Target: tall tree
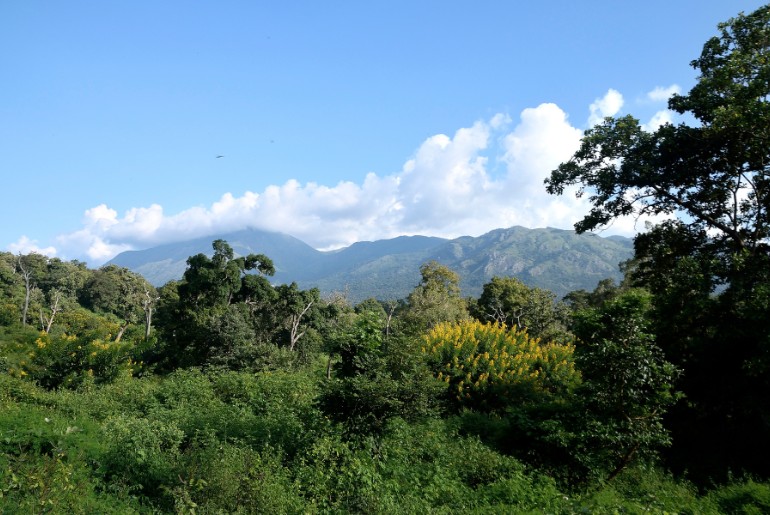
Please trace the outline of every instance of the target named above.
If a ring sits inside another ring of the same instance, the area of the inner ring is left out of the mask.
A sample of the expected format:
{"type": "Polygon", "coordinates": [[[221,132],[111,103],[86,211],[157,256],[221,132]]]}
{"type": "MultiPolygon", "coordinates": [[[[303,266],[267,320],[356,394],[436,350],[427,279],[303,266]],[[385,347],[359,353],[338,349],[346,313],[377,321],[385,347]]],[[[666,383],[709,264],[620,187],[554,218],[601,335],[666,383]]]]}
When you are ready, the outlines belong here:
{"type": "Polygon", "coordinates": [[[546,183],[548,192],[561,195],[567,187],[578,185],[578,195],[588,194],[592,209],[575,227],[580,232],[601,228],[623,215],[667,214],[676,217],[635,238],[636,259],[631,278],[653,291],[657,341],[671,361],[684,369],[682,388],[689,402],[678,405],[670,418],[675,440],[672,456],[704,476],[716,478],[730,469],[770,474],[770,465],[758,456],[770,455],[770,379],[770,196],[770,4],[748,14],[741,14],[719,25],[719,34],[706,42],[700,56],[690,64],[700,73],[697,83],[686,95],[673,95],[668,107],[695,120],[694,124],[664,125],[653,132],[646,132],[634,117],[610,118],[586,132],[576,155],[553,171],[546,183]]]}
{"type": "Polygon", "coordinates": [[[586,309],[575,315],[574,331],[579,339],[575,353],[584,381],[581,388],[584,405],[583,426],[578,434],[578,453],[584,452],[583,460],[590,470],[603,470],[611,480],[637,458],[650,459],[659,448],[670,444],[670,435],[662,424],[665,413],[676,400],[674,385],[679,372],[674,365],[666,361],[650,330],[651,296],[645,290],[629,290],[595,308],[586,309]]]}
{"type": "Polygon", "coordinates": [[[48,258],[42,255],[34,253],[26,255],[18,254],[16,262],[16,270],[22,280],[24,288],[24,294],[22,306],[22,324],[26,325],[28,321],[30,304],[32,302],[34,291],[37,287],[37,283],[45,274],[48,258]]]}
{"type": "Polygon", "coordinates": [[[156,298],[155,288],[140,275],[125,268],[114,265],[106,265],[95,271],[87,282],[81,295],[81,301],[84,306],[97,312],[112,314],[120,320],[120,328],[115,340],[119,342],[124,333],[130,325],[145,322],[145,335],[149,335],[153,305],[152,299],[156,298]]]}
{"type": "Polygon", "coordinates": [[[466,301],[460,296],[460,279],[458,274],[447,267],[435,261],[431,261],[420,266],[421,282],[408,296],[406,308],[402,318],[408,332],[414,332],[419,333],[429,329],[441,322],[462,320],[469,317],[466,301]]]}
{"type": "Polygon", "coordinates": [[[550,339],[565,335],[564,322],[567,310],[563,304],[556,302],[555,296],[552,292],[538,288],[530,288],[518,279],[513,277],[494,277],[483,286],[482,293],[473,309],[474,315],[478,320],[486,322],[490,321],[511,327],[516,326],[521,329],[525,329],[532,337],[550,339]]]}
{"type": "Polygon", "coordinates": [[[698,82],[687,95],[673,95],[668,107],[682,114],[688,113],[699,122],[698,126],[665,124],[654,132],[646,132],[633,116],[610,118],[586,132],[580,147],[571,160],[560,165],[546,181],[548,193],[562,194],[567,186],[580,185],[578,196],[589,190],[592,210],[575,226],[579,233],[601,227],[620,216],[635,214],[679,214],[682,229],[694,234],[707,230],[717,248],[725,252],[745,252],[754,255],[767,253],[770,227],[770,13],[770,4],[748,15],[741,15],[718,26],[721,34],[706,43],[700,57],[690,64],[701,72],[698,82]]]}
{"type": "Polygon", "coordinates": [[[247,318],[263,309],[273,297],[272,288],[264,277],[274,274],[273,261],[261,254],[250,254],[246,256],[236,257],[232,248],[225,240],[215,240],[212,244],[213,254],[211,258],[201,253],[189,258],[183,280],[163,289],[159,303],[158,323],[162,324],[164,336],[169,340],[169,348],[163,351],[164,357],[172,365],[202,365],[210,362],[211,358],[216,357],[219,363],[241,362],[241,358],[233,356],[235,346],[241,351],[246,344],[256,339],[255,329],[247,318]],[[237,335],[237,342],[231,341],[233,335],[237,335]]]}

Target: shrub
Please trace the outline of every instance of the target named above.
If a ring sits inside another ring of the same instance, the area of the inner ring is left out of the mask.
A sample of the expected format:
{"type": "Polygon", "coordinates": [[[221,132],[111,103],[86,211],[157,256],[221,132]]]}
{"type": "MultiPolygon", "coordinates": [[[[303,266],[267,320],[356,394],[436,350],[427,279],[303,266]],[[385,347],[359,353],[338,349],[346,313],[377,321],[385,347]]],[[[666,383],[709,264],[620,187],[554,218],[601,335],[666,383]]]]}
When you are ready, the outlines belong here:
{"type": "Polygon", "coordinates": [[[28,362],[21,362],[22,368],[19,374],[30,377],[46,388],[75,387],[92,378],[97,383],[111,381],[123,371],[137,372],[143,364],[132,361],[132,344],[109,342],[99,339],[90,339],[72,334],[51,334],[41,333],[37,340],[28,362]]]}
{"type": "Polygon", "coordinates": [[[304,501],[299,494],[298,486],[292,483],[288,470],[282,466],[280,453],[272,452],[269,447],[259,452],[247,446],[220,442],[204,438],[195,442],[181,457],[182,462],[178,485],[173,490],[176,511],[181,513],[198,511],[205,513],[303,513],[304,501]]]}
{"type": "Polygon", "coordinates": [[[130,491],[138,491],[149,497],[161,499],[168,485],[176,484],[176,466],[180,447],[184,434],[175,424],[144,418],[135,418],[119,415],[107,420],[104,427],[104,437],[109,443],[106,451],[102,457],[102,470],[107,480],[130,491]]]}
{"type": "Polygon", "coordinates": [[[744,481],[731,483],[724,486],[720,487],[709,493],[707,498],[716,504],[721,512],[726,513],[737,513],[749,515],[770,513],[770,484],[766,483],[759,483],[750,479],[744,481]]]}

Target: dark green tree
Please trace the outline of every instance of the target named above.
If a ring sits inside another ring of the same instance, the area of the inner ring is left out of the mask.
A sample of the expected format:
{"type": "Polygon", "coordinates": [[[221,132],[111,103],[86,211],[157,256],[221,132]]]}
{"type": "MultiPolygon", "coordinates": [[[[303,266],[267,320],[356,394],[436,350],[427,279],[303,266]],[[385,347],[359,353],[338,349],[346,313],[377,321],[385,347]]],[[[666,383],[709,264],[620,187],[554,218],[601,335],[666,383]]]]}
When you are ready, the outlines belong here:
{"type": "Polygon", "coordinates": [[[80,299],[81,304],[85,307],[99,313],[112,315],[117,318],[121,328],[115,338],[118,342],[128,327],[135,324],[144,323],[145,327],[145,337],[149,337],[152,321],[152,315],[157,295],[156,289],[143,277],[125,268],[114,265],[105,265],[92,273],[81,292],[80,299]]]}
{"type": "Polygon", "coordinates": [[[567,313],[566,305],[556,302],[555,296],[552,292],[538,288],[530,288],[515,277],[494,277],[483,286],[482,292],[472,311],[473,315],[479,320],[485,322],[489,321],[526,330],[532,337],[546,339],[558,339],[566,337],[565,321],[567,313]]]}
{"type": "Polygon", "coordinates": [[[215,240],[212,244],[214,253],[210,259],[206,254],[191,255],[182,281],[161,290],[157,320],[167,342],[158,359],[165,362],[167,367],[209,364],[213,357],[218,362],[238,362],[232,355],[233,349],[242,349],[245,341],[255,342],[256,334],[251,324],[244,324],[244,317],[249,310],[244,308],[251,302],[263,301],[266,279],[255,279],[247,272],[256,272],[259,276],[272,275],[275,267],[268,257],[255,253],[244,257],[235,257],[233,249],[223,240],[215,240]],[[236,340],[228,340],[233,335],[237,335],[236,340]],[[233,308],[236,303],[242,307],[233,308]]]}
{"type": "Polygon", "coordinates": [[[366,436],[382,433],[387,421],[395,417],[411,420],[435,414],[438,408],[438,398],[445,386],[431,376],[416,346],[410,346],[405,339],[385,336],[385,319],[379,311],[365,311],[356,315],[333,335],[331,350],[338,359],[333,366],[333,375],[323,385],[318,407],[332,419],[342,424],[348,434],[352,436],[366,436]]]}
{"type": "Polygon", "coordinates": [[[573,313],[589,308],[595,308],[599,307],[605,302],[614,298],[623,291],[622,286],[618,286],[613,279],[609,278],[599,282],[594,290],[590,292],[581,289],[569,292],[563,299],[573,313]]]}
{"type": "Polygon", "coordinates": [[[435,261],[431,261],[422,265],[420,269],[422,279],[419,285],[412,291],[408,297],[406,306],[400,317],[405,330],[411,334],[419,334],[429,329],[440,322],[451,321],[458,321],[469,317],[466,301],[460,295],[460,279],[458,274],[447,267],[435,261]]]}
{"type": "Polygon", "coordinates": [[[233,249],[223,240],[215,240],[212,244],[214,252],[211,258],[202,253],[188,258],[184,279],[179,287],[180,299],[191,306],[198,306],[211,308],[225,306],[231,303],[241,289],[244,276],[250,270],[266,276],[272,276],[275,271],[273,263],[268,257],[261,254],[250,254],[244,257],[235,257],[233,249]]]}
{"type": "Polygon", "coordinates": [[[592,209],[575,227],[580,232],[601,228],[622,215],[669,215],[676,217],[636,237],[633,281],[648,288],[654,296],[656,339],[668,358],[684,370],[681,386],[688,401],[677,406],[669,417],[675,444],[671,451],[672,463],[706,479],[724,477],[728,469],[770,474],[770,464],[761,457],[770,454],[770,410],[765,399],[770,398],[770,273],[770,46],[770,4],[748,14],[741,14],[719,25],[719,34],[706,42],[700,56],[690,64],[700,73],[696,84],[686,95],[674,95],[668,107],[695,120],[693,124],[666,125],[647,133],[633,117],[610,118],[585,133],[580,147],[570,161],[560,165],[546,181],[548,192],[561,195],[570,186],[578,185],[578,195],[588,194],[592,209]]]}
{"type": "Polygon", "coordinates": [[[577,433],[576,451],[587,468],[594,472],[603,471],[611,480],[637,458],[652,460],[660,448],[670,444],[670,435],[663,425],[663,417],[677,398],[674,387],[679,372],[674,365],[666,361],[651,332],[651,295],[643,290],[628,290],[597,308],[587,309],[576,314],[573,330],[578,338],[575,357],[584,380],[579,393],[583,404],[581,429],[577,433]]]}

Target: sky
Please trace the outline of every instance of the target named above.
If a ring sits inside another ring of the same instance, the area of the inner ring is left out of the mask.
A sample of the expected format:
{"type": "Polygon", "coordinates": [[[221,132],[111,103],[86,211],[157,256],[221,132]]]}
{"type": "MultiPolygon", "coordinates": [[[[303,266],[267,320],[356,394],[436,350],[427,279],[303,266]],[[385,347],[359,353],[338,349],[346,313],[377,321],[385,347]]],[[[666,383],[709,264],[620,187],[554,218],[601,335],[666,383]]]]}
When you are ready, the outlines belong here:
{"type": "MultiPolygon", "coordinates": [[[[723,20],[760,7],[765,2],[745,0],[549,1],[296,1],[292,2],[171,0],[133,2],[2,0],[0,12],[0,250],[21,253],[35,252],[99,266],[121,252],[253,227],[290,234],[321,250],[338,248],[355,242],[418,234],[453,238],[510,226],[571,228],[588,210],[587,199],[547,195],[542,181],[576,150],[583,132],[603,117],[633,114],[650,131],[662,123],[683,121],[666,109],[669,95],[688,92],[698,77],[690,65],[723,20]]],[[[630,235],[644,229],[644,220],[623,219],[600,233],[630,235]]]]}

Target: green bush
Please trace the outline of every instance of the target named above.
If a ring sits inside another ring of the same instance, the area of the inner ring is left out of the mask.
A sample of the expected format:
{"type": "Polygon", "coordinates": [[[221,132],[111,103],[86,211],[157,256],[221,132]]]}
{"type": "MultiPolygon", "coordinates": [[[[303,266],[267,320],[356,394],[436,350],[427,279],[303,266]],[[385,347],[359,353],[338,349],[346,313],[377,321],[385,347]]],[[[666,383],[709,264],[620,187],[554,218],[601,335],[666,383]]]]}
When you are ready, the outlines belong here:
{"type": "Polygon", "coordinates": [[[708,494],[707,498],[717,506],[722,513],[757,515],[770,513],[770,483],[760,483],[750,479],[745,481],[735,482],[719,487],[708,494]]]}
{"type": "Polygon", "coordinates": [[[381,438],[371,438],[354,446],[333,433],[317,439],[297,469],[297,480],[309,502],[320,512],[395,513],[463,513],[474,512],[485,513],[558,512],[565,502],[552,480],[536,474],[528,474],[523,466],[513,458],[503,456],[490,449],[474,438],[464,438],[444,422],[436,419],[413,425],[398,418],[390,422],[381,438]]]}
{"type": "Polygon", "coordinates": [[[0,460],[0,512],[8,513],[124,514],[141,513],[141,506],[133,499],[120,497],[104,492],[101,483],[91,475],[91,470],[84,462],[60,456],[33,456],[26,455],[11,459],[0,460]]]}
{"type": "Polygon", "coordinates": [[[21,363],[22,368],[19,374],[31,378],[46,388],[75,387],[89,381],[106,382],[113,380],[123,371],[135,372],[142,366],[132,361],[132,344],[125,342],[109,342],[98,339],[90,339],[66,333],[52,334],[41,333],[35,342],[35,348],[30,354],[29,361],[21,363]]]}
{"type": "Polygon", "coordinates": [[[104,431],[104,437],[108,444],[101,461],[102,471],[107,481],[114,483],[120,488],[132,492],[138,492],[150,498],[163,499],[168,487],[177,483],[177,462],[184,433],[175,424],[144,418],[134,418],[120,415],[106,420],[104,431]]]}
{"type": "Polygon", "coordinates": [[[281,455],[266,448],[259,452],[247,446],[221,442],[204,437],[195,441],[181,457],[179,484],[172,490],[177,512],[225,513],[303,513],[304,502],[287,469],[281,465],[281,455]]]}

